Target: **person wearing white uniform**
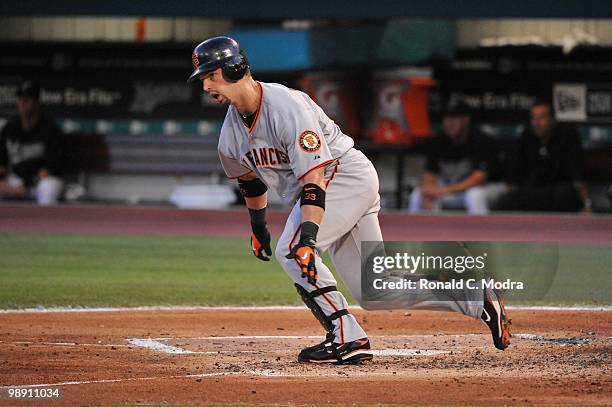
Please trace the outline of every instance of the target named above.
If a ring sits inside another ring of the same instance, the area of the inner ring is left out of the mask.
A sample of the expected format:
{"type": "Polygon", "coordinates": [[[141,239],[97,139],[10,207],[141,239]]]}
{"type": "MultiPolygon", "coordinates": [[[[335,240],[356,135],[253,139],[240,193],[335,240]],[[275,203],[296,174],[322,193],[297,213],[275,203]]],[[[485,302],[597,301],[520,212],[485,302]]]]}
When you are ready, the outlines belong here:
{"type": "Polygon", "coordinates": [[[374,166],[361,152],[353,148],[354,142],[304,93],[278,84],[257,82],[251,76],[247,58],[235,40],[223,36],[209,39],[196,46],[192,55],[194,70],[189,80],[200,79],[205,92],[218,102],[229,106],[221,131],[218,149],[220,159],[227,176],[237,179],[249,211],[252,225],[251,248],[256,257],[267,262],[271,254],[270,237],[266,224],[267,188],[274,188],[285,204],[293,206],[275,250],[275,257],[293,281],[301,297],[328,333],[324,342],[302,350],[297,358],[301,362],[347,364],[363,362],[372,358],[369,341],[366,334],[353,315],[348,312],[346,298],[337,290],[335,278],[320,257],[327,250],[346,286],[359,302],[361,291],[361,241],[383,242],[378,217],[380,206],[378,177],[374,166]]]}

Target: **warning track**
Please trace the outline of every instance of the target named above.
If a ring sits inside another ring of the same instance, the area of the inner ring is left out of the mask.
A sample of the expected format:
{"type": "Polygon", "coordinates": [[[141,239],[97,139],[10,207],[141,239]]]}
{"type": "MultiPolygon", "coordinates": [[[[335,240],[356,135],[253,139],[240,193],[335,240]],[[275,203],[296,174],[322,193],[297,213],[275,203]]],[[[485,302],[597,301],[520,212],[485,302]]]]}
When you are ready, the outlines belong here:
{"type": "MultiPolygon", "coordinates": [[[[0,230],[7,232],[29,232],[99,234],[170,235],[193,236],[246,236],[250,234],[248,212],[242,208],[222,211],[180,210],[168,208],[156,208],[101,206],[64,206],[43,208],[30,205],[0,205],[0,230]]],[[[399,213],[382,213],[379,219],[385,240],[443,240],[536,241],[612,242],[612,216],[541,215],[506,215],[474,216],[456,215],[418,216],[399,213]]],[[[287,211],[269,210],[268,222],[273,235],[279,236],[287,216],[287,211]]]]}

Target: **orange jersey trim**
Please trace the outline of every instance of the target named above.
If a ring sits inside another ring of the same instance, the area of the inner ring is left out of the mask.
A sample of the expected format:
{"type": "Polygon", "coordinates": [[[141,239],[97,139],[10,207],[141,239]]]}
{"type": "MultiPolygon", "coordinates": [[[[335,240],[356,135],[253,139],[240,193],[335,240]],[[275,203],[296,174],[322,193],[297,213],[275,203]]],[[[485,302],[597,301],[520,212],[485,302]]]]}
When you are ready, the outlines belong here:
{"type": "Polygon", "coordinates": [[[314,167],[307,171],[297,179],[300,180],[304,177],[309,173],[323,166],[325,166],[337,160],[333,159],[331,159],[314,167]]]}
{"type": "Polygon", "coordinates": [[[228,179],[237,179],[254,171],[251,170],[247,172],[238,176],[233,177],[227,176],[228,179]]]}
{"type": "Polygon", "coordinates": [[[257,123],[260,113],[262,104],[263,96],[263,89],[262,85],[258,82],[256,82],[260,90],[260,95],[256,112],[256,115],[254,120],[250,127],[245,124],[242,120],[244,126],[248,129],[248,133],[251,134],[257,123]]]}
{"type": "Polygon", "coordinates": [[[338,171],[338,168],[340,164],[340,161],[338,160],[336,165],[331,175],[329,180],[327,181],[325,186],[326,188],[327,189],[329,185],[338,171]]]}

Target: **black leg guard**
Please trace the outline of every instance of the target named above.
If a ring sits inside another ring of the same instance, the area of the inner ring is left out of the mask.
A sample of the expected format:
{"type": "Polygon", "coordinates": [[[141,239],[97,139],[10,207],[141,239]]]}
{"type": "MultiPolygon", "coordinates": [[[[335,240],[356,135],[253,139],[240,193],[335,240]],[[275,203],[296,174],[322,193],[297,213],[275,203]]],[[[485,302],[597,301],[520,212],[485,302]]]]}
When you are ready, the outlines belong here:
{"type": "Polygon", "coordinates": [[[316,297],[331,291],[337,291],[337,287],[333,286],[324,287],[313,291],[309,293],[303,287],[298,284],[294,284],[299,294],[303,301],[311,311],[315,317],[325,329],[328,339],[330,339],[333,334],[334,325],[332,321],[340,317],[349,314],[347,309],[340,310],[329,315],[326,315],[314,299],[316,297]]]}

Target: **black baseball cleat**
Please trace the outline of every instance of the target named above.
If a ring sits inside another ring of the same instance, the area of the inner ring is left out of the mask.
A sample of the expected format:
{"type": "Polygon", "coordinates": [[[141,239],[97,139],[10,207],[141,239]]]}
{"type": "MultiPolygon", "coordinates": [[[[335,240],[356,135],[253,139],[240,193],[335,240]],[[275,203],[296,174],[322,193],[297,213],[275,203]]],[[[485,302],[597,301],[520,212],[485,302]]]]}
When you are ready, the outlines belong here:
{"type": "Polygon", "coordinates": [[[494,345],[497,349],[504,350],[509,346],[511,337],[510,328],[511,321],[508,317],[501,294],[495,290],[491,290],[487,288],[484,292],[485,296],[483,310],[481,318],[487,325],[491,331],[493,339],[494,345]]]}
{"type": "Polygon", "coordinates": [[[298,356],[299,363],[327,363],[339,365],[348,364],[358,364],[372,359],[373,355],[370,350],[370,344],[368,338],[364,338],[342,344],[333,343],[327,340],[319,344],[303,349],[298,356]]]}
{"type": "Polygon", "coordinates": [[[327,334],[325,340],[318,344],[302,349],[298,357],[298,358],[303,354],[310,354],[316,352],[318,352],[324,349],[332,343],[334,337],[332,333],[331,335],[327,334]]]}

